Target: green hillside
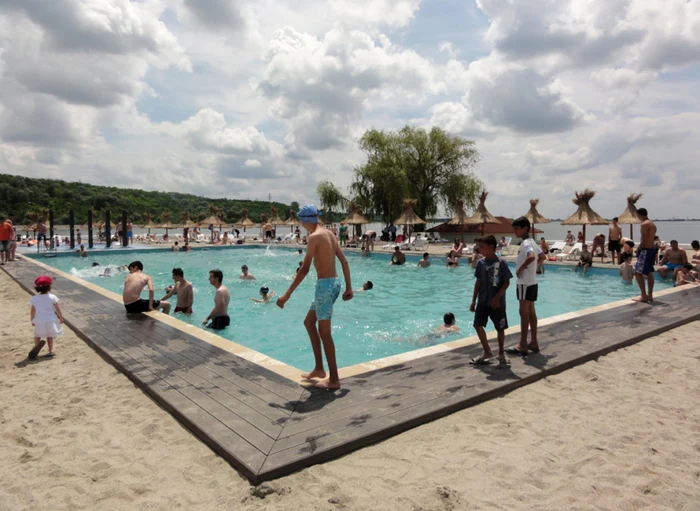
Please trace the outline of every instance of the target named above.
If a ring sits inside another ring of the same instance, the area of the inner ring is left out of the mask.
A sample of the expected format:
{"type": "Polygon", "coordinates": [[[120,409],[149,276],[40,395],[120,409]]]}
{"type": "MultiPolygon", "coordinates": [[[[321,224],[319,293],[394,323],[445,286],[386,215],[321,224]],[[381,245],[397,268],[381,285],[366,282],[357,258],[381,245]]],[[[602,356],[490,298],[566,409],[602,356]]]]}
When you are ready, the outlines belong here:
{"type": "MultiPolygon", "coordinates": [[[[55,224],[67,224],[69,220],[69,210],[74,209],[76,224],[86,223],[87,213],[91,207],[97,216],[106,210],[111,210],[113,222],[125,209],[131,221],[137,224],[143,221],[143,214],[147,212],[151,214],[156,222],[161,220],[161,213],[165,211],[171,213],[170,222],[179,222],[183,211],[187,211],[193,220],[210,215],[209,204],[223,209],[225,222],[234,222],[240,218],[242,209],[247,209],[250,219],[259,223],[263,214],[270,215],[272,206],[278,208],[279,214],[283,219],[288,218],[290,205],[280,203],[246,200],[212,199],[181,193],[148,191],[113,187],[100,186],[77,182],[67,182],[60,180],[31,178],[0,174],[0,218],[13,218],[15,224],[24,225],[30,222],[28,215],[33,212],[39,213],[44,209],[53,209],[55,224]]],[[[291,208],[298,212],[299,207],[298,203],[292,203],[291,208]]]]}

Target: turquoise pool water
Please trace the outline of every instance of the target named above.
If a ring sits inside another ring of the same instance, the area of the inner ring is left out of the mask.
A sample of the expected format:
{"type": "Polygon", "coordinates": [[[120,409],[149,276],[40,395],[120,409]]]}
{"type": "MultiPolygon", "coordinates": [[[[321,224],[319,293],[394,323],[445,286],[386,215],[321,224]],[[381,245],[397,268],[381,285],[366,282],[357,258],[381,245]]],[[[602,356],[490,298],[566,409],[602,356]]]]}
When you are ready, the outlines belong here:
{"type": "MultiPolygon", "coordinates": [[[[313,298],[314,280],[310,273],[282,311],[273,304],[257,304],[248,299],[258,297],[259,288],[264,284],[277,294],[285,293],[303,256],[296,251],[282,247],[267,248],[241,247],[226,249],[201,249],[188,253],[174,253],[160,250],[93,253],[83,260],[73,255],[38,259],[56,268],[121,294],[125,275],[116,273],[117,266],[139,259],[156,284],[156,300],[161,298],[167,285],[172,284],[171,269],[180,266],[194,286],[195,300],[193,316],[177,315],[185,322],[199,326],[213,306],[214,289],[208,282],[208,270],[218,268],[224,272],[224,283],[231,291],[230,313],[232,322],[230,327],[220,332],[221,336],[299,368],[310,368],[313,361],[312,351],[302,321],[313,298]],[[240,281],[239,276],[242,264],[247,264],[258,281],[240,281]],[[99,271],[111,266],[114,278],[99,277],[99,271]],[[99,261],[100,267],[91,268],[92,261],[99,261]]],[[[348,256],[355,290],[367,280],[374,281],[374,290],[356,294],[353,300],[336,302],[333,329],[339,365],[343,367],[475,334],[469,309],[474,283],[473,271],[468,265],[448,270],[443,261],[433,257],[433,267],[422,269],[415,266],[417,259],[409,258],[406,266],[388,266],[389,254],[375,254],[366,258],[352,252],[348,256]],[[426,338],[426,334],[442,323],[443,314],[449,311],[455,314],[462,333],[436,339],[426,338]]],[[[538,316],[544,318],[634,296],[638,291],[636,286],[624,285],[614,272],[595,269],[588,275],[574,274],[571,268],[550,266],[540,280],[538,316]]],[[[519,320],[514,284],[507,294],[507,314],[510,325],[516,325],[519,320]]],[[[670,285],[658,282],[659,289],[670,285]]]]}

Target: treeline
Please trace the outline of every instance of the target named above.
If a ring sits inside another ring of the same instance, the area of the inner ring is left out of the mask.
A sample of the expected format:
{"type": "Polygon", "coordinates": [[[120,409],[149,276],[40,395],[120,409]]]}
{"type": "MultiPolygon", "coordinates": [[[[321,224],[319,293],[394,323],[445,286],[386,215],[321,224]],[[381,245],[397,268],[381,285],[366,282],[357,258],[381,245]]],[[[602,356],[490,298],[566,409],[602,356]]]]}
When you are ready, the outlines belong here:
{"type": "Polygon", "coordinates": [[[295,201],[290,205],[277,202],[223,199],[211,199],[183,193],[148,191],[104,186],[50,179],[42,179],[0,174],[0,218],[11,218],[18,225],[30,224],[32,216],[44,217],[49,209],[54,210],[54,224],[69,224],[69,210],[74,210],[76,224],[87,223],[87,211],[91,208],[97,217],[107,210],[111,211],[112,219],[120,218],[123,210],[127,211],[129,219],[136,224],[143,222],[145,213],[151,214],[154,221],[160,222],[162,213],[170,213],[170,222],[179,222],[183,213],[187,212],[192,220],[209,216],[214,207],[228,224],[239,220],[243,209],[247,210],[249,219],[259,223],[264,215],[270,216],[274,206],[281,218],[288,219],[290,209],[298,211],[300,206],[295,201]]]}

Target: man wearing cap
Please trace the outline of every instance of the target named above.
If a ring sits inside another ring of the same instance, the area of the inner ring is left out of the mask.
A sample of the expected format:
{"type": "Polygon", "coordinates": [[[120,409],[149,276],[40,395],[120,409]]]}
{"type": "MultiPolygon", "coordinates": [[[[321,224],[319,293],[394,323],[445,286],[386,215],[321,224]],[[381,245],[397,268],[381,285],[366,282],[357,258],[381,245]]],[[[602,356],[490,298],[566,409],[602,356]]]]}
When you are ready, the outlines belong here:
{"type": "Polygon", "coordinates": [[[353,296],[349,266],[336,238],[332,233],[319,224],[320,213],[314,205],[306,205],[298,212],[298,218],[302,225],[309,233],[306,254],[302,264],[287,292],[277,299],[277,305],[282,308],[307,275],[313,262],[317,275],[315,298],[304,321],[313,349],[315,360],[315,367],[311,372],[302,374],[302,378],[311,381],[315,387],[327,389],[340,389],[340,383],[335,354],[335,347],[331,332],[331,320],[333,312],[333,306],[340,293],[340,283],[337,276],[335,260],[337,256],[342,266],[345,283],[345,289],[342,300],[350,300],[353,296]],[[321,344],[326,355],[329,372],[328,379],[324,370],[321,344]]]}

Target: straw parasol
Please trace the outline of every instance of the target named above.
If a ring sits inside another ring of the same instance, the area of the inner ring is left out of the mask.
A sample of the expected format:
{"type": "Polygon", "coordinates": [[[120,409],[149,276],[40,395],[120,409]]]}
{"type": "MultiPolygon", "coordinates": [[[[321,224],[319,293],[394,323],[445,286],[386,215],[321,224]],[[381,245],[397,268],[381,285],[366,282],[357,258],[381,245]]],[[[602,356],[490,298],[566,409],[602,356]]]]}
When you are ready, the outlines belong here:
{"type": "Polygon", "coordinates": [[[408,237],[410,241],[410,226],[418,224],[424,224],[427,222],[422,219],[415,213],[413,208],[417,205],[417,200],[413,199],[404,199],[404,206],[403,214],[396,220],[394,222],[395,225],[402,225],[409,226],[408,237]]]}
{"type": "Polygon", "coordinates": [[[633,239],[633,225],[644,223],[638,216],[636,204],[642,196],[642,193],[637,194],[631,193],[627,199],[627,207],[623,213],[618,218],[618,224],[630,224],[630,239],[633,239]]]}
{"type": "Polygon", "coordinates": [[[272,207],[272,217],[269,221],[269,223],[273,225],[276,228],[277,225],[284,225],[285,221],[280,218],[278,213],[278,209],[276,207],[272,207]]]}
{"type": "Polygon", "coordinates": [[[161,214],[162,222],[156,226],[159,228],[164,228],[166,231],[166,237],[168,234],[168,230],[171,228],[177,228],[177,225],[173,224],[169,221],[171,214],[168,212],[162,212],[161,214]]]}
{"type": "MultiPolygon", "coordinates": [[[[104,219],[100,219],[95,225],[98,229],[103,229],[101,228],[105,227],[105,221],[104,219]]],[[[118,223],[114,223],[110,221],[110,229],[115,229],[117,228],[119,224],[118,223]]]]}
{"type": "Polygon", "coordinates": [[[485,201],[488,195],[488,191],[483,190],[480,195],[479,203],[473,215],[464,219],[464,223],[467,225],[481,225],[482,237],[484,233],[485,224],[500,224],[501,222],[488,211],[485,206],[485,201]]]}
{"type": "Polygon", "coordinates": [[[340,222],[341,225],[363,225],[371,223],[368,219],[363,216],[359,207],[353,200],[348,203],[348,215],[345,219],[340,222]]]}
{"type": "Polygon", "coordinates": [[[290,225],[292,232],[295,225],[296,226],[300,225],[300,223],[297,218],[296,216],[296,212],[290,209],[289,213],[289,217],[284,223],[284,225],[290,225]]]}
{"type": "Polygon", "coordinates": [[[146,222],[140,227],[148,229],[148,233],[150,236],[150,232],[151,228],[157,228],[158,226],[154,221],[153,223],[152,215],[148,212],[144,212],[143,216],[146,222]]]}
{"type": "Polygon", "coordinates": [[[537,205],[539,204],[539,199],[530,199],[530,208],[524,216],[531,222],[533,237],[535,232],[535,224],[551,223],[551,221],[539,213],[537,209],[537,205]]]}
{"type": "Polygon", "coordinates": [[[577,211],[568,218],[560,223],[563,225],[583,225],[583,237],[585,243],[586,237],[586,225],[606,225],[610,222],[591,209],[589,202],[594,197],[596,192],[586,188],[583,192],[575,192],[575,198],[571,201],[578,206],[577,211]]]}
{"type": "MultiPolygon", "coordinates": [[[[454,218],[447,223],[450,225],[466,225],[466,221],[468,217],[464,209],[464,202],[462,199],[458,199],[457,202],[456,212],[457,214],[454,218]]],[[[463,233],[461,233],[462,242],[463,240],[463,233]]]]}
{"type": "Polygon", "coordinates": [[[189,214],[186,210],[182,214],[182,222],[176,226],[179,228],[188,229],[197,227],[201,224],[200,223],[192,221],[189,216],[189,214]]]}
{"type": "Polygon", "coordinates": [[[247,209],[242,209],[241,214],[241,219],[237,222],[235,224],[236,226],[240,226],[244,228],[249,227],[255,226],[254,222],[248,218],[248,214],[247,209]]]}

